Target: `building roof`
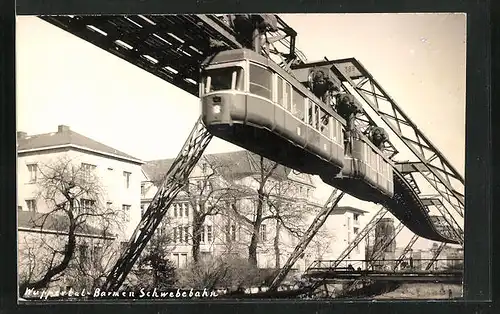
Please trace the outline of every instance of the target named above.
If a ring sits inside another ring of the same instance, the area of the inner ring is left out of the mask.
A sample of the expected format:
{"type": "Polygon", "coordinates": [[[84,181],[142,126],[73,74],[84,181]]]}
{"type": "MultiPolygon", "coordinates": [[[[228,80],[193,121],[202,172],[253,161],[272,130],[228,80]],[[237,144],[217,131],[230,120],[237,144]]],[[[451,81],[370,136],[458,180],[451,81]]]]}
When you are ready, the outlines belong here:
{"type": "MultiPolygon", "coordinates": [[[[39,213],[18,210],[18,228],[39,229],[43,226],[41,230],[45,231],[68,232],[69,222],[67,216],[58,215],[54,214],[50,215],[39,213]]],[[[78,234],[93,236],[98,236],[102,237],[105,236],[109,237],[113,236],[113,235],[96,228],[90,226],[86,224],[83,224],[77,227],[76,232],[78,234]]]]}
{"type": "MultiPolygon", "coordinates": [[[[216,168],[221,175],[233,178],[240,178],[260,173],[261,169],[261,156],[245,150],[231,152],[205,155],[204,158],[211,166],[216,168]]],[[[282,180],[287,179],[291,169],[279,164],[278,165],[272,174],[273,179],[282,180]]],[[[274,162],[264,158],[263,163],[263,167],[266,172],[272,168],[274,164],[274,162]]]]}
{"type": "MultiPolygon", "coordinates": [[[[205,155],[201,158],[201,162],[206,162],[209,166],[211,168],[218,172],[224,177],[231,179],[237,179],[253,175],[260,172],[260,156],[250,152],[242,150],[233,152],[212,154],[205,155]]],[[[159,184],[168,171],[173,163],[174,159],[162,159],[158,160],[147,161],[143,164],[142,169],[149,179],[151,181],[156,184],[159,184]]],[[[278,180],[283,180],[287,179],[291,169],[278,164],[278,166],[273,172],[272,177],[278,180]]],[[[270,170],[274,163],[264,158],[264,168],[270,170]]]]}
{"type": "Polygon", "coordinates": [[[155,184],[159,184],[170,168],[174,161],[174,159],[162,159],[160,160],[147,161],[142,165],[142,169],[147,176],[149,180],[155,184]]]}
{"type": "Polygon", "coordinates": [[[338,214],[343,214],[347,212],[350,212],[363,215],[364,214],[369,212],[358,208],[357,208],[349,206],[338,206],[332,213],[333,215],[338,214]]]}
{"type": "Polygon", "coordinates": [[[25,132],[18,132],[17,137],[18,143],[17,148],[19,153],[24,153],[35,150],[42,150],[63,147],[70,147],[82,149],[107,155],[113,157],[123,159],[137,163],[143,163],[141,160],[111,147],[106,145],[73,131],[67,126],[59,124],[57,132],[48,133],[28,136],[25,132]]]}

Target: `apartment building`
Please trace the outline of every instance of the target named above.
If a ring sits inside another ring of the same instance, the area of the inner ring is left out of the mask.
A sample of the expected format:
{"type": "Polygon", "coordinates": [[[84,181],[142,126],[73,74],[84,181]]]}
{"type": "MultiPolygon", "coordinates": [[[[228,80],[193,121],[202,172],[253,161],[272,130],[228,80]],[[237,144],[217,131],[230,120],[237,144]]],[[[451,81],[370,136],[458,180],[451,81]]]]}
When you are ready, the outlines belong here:
{"type": "Polygon", "coordinates": [[[136,158],[70,130],[69,126],[59,125],[57,131],[45,134],[29,135],[23,132],[17,132],[17,150],[18,154],[17,163],[17,190],[18,210],[28,212],[45,213],[51,209],[40,195],[41,189],[40,183],[48,170],[67,162],[67,169],[79,168],[86,173],[94,175],[98,185],[94,188],[99,191],[99,200],[86,199],[83,195],[78,201],[81,206],[94,206],[95,202],[99,201],[101,206],[106,206],[122,213],[123,221],[121,230],[115,230],[119,239],[128,239],[140,219],[140,190],[142,174],[141,169],[142,161],[136,158]]]}
{"type": "MultiPolygon", "coordinates": [[[[204,155],[197,164],[190,176],[189,183],[179,194],[170,208],[157,233],[167,232],[171,240],[170,246],[172,260],[182,269],[192,258],[192,225],[194,215],[201,210],[200,204],[209,197],[209,192],[231,185],[240,195],[227,195],[216,200],[212,197],[212,207],[215,214],[207,216],[201,229],[200,240],[200,256],[217,256],[223,254],[233,254],[246,257],[251,234],[248,219],[252,220],[258,204],[257,190],[260,182],[262,173],[268,170],[270,164],[261,164],[260,157],[247,151],[204,155]],[[244,218],[238,217],[234,212],[233,205],[244,218]]],[[[303,212],[306,219],[314,216],[314,212],[322,206],[314,197],[315,187],[311,176],[295,172],[279,164],[272,172],[265,186],[273,201],[272,205],[264,204],[263,217],[272,216],[276,209],[270,208],[278,204],[285,210],[290,210],[291,205],[303,212]]],[[[280,265],[284,263],[299,240],[284,228],[276,233],[277,219],[265,219],[260,226],[257,252],[258,266],[262,268],[273,268],[276,263],[276,256],[280,255],[280,265]],[[274,242],[277,237],[280,252],[276,252],[274,242]]],[[[144,177],[141,187],[141,210],[145,211],[155,194],[158,186],[172,164],[172,159],[148,161],[142,167],[144,177]]],[[[299,267],[303,268],[304,263],[298,262],[299,267]]]]}

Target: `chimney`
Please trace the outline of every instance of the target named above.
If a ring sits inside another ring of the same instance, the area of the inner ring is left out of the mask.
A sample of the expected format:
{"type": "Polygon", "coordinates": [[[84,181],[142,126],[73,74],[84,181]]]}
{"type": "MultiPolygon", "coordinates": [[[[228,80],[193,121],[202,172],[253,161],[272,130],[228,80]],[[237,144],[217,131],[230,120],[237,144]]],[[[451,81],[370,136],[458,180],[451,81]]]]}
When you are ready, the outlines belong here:
{"type": "Polygon", "coordinates": [[[20,140],[26,138],[27,134],[26,132],[18,131],[17,134],[17,139],[20,140]]]}
{"type": "Polygon", "coordinates": [[[58,133],[68,132],[70,130],[69,126],[63,125],[59,125],[58,128],[58,133]]]}

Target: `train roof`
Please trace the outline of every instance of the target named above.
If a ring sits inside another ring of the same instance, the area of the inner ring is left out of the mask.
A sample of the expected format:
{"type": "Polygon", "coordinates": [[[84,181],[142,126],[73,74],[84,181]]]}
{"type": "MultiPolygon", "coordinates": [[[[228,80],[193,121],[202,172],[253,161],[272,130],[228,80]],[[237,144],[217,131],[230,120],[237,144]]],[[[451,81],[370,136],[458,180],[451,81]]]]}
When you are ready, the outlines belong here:
{"type": "Polygon", "coordinates": [[[291,75],[273,61],[270,59],[250,49],[234,49],[222,51],[206,59],[202,64],[202,68],[207,66],[208,64],[212,65],[230,62],[234,62],[248,59],[270,68],[284,78],[303,94],[320,106],[321,108],[334,117],[344,125],[346,125],[346,121],[336,112],[329,106],[325,104],[319,99],[308,89],[291,75]]]}

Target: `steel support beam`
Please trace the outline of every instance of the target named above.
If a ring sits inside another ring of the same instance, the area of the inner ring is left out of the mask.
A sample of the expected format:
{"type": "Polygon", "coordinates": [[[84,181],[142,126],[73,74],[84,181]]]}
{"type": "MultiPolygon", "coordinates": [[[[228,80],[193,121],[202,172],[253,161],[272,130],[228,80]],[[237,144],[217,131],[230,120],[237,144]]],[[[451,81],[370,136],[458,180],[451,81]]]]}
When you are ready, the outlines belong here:
{"type": "Polygon", "coordinates": [[[398,258],[393,268],[394,271],[396,271],[399,266],[403,261],[406,257],[406,256],[410,251],[417,240],[418,240],[419,236],[417,235],[413,235],[409,242],[403,250],[401,254],[398,258]]]}
{"type": "MultiPolygon", "coordinates": [[[[388,212],[382,207],[372,218],[358,234],[352,242],[348,244],[348,245],[335,261],[329,263],[328,268],[332,269],[334,270],[352,251],[368,234],[385,215],[388,212]]],[[[317,260],[310,265],[306,271],[307,274],[310,271],[315,268],[322,268],[321,266],[322,260],[317,260]]]]}
{"type": "Polygon", "coordinates": [[[205,129],[200,116],[183,147],[171,166],[159,188],[130,239],[129,243],[126,249],[122,254],[108,276],[102,288],[105,291],[117,291],[124,281],[135,263],[151,238],[167,212],[172,202],[178,194],[188,182],[190,173],[202,155],[213,136],[205,129]]]}
{"type": "Polygon", "coordinates": [[[345,193],[335,188],[328,200],[306,231],[290,256],[287,261],[273,280],[269,287],[269,291],[275,291],[279,286],[295,263],[303,252],[304,252],[308,245],[323,225],[329,216],[335,209],[345,193]]]}
{"type": "Polygon", "coordinates": [[[440,194],[446,189],[452,194],[455,200],[451,205],[459,212],[463,212],[464,200],[453,193],[454,189],[451,184],[451,177],[464,186],[464,178],[459,173],[444,156],[416,126],[387,93],[382,88],[368,71],[355,59],[350,59],[334,63],[333,67],[341,80],[348,82],[357,93],[398,137],[399,137],[408,148],[420,161],[429,173],[425,178],[432,178],[434,185],[440,184],[444,187],[437,189],[440,194]],[[402,126],[403,125],[412,129],[416,140],[410,138],[410,134],[406,134],[402,126]],[[385,110],[380,105],[378,100],[382,100],[390,104],[391,111],[385,110]],[[370,84],[371,91],[362,88],[367,84],[370,84]],[[437,166],[431,167],[433,161],[437,161],[437,166]],[[424,152],[430,152],[431,156],[427,157],[424,152]],[[354,82],[354,79],[361,79],[360,83],[354,82]],[[437,172],[436,168],[442,170],[437,172]]]}
{"type": "MultiPolygon", "coordinates": [[[[420,173],[433,188],[454,208],[461,217],[465,217],[463,212],[464,208],[464,195],[453,188],[454,187],[448,186],[443,189],[440,185],[437,178],[431,172],[427,171],[426,165],[420,162],[398,162],[395,166],[401,173],[405,174],[420,173]],[[455,202],[459,199],[459,203],[455,202]]],[[[437,172],[441,172],[444,171],[432,165],[427,166],[433,169],[437,172]]]]}
{"type": "Polygon", "coordinates": [[[447,244],[445,243],[441,243],[437,249],[434,253],[432,258],[431,260],[427,265],[425,269],[426,271],[430,270],[433,265],[436,261],[441,253],[443,251],[447,244]]]}
{"type": "MultiPolygon", "coordinates": [[[[446,223],[449,226],[450,230],[458,241],[459,241],[462,246],[464,242],[464,234],[463,230],[457,222],[455,218],[446,209],[443,203],[439,198],[433,197],[428,197],[422,196],[421,200],[424,206],[434,206],[438,210],[441,215],[441,217],[446,223]]],[[[437,222],[435,220],[435,225],[437,222]]]]}

